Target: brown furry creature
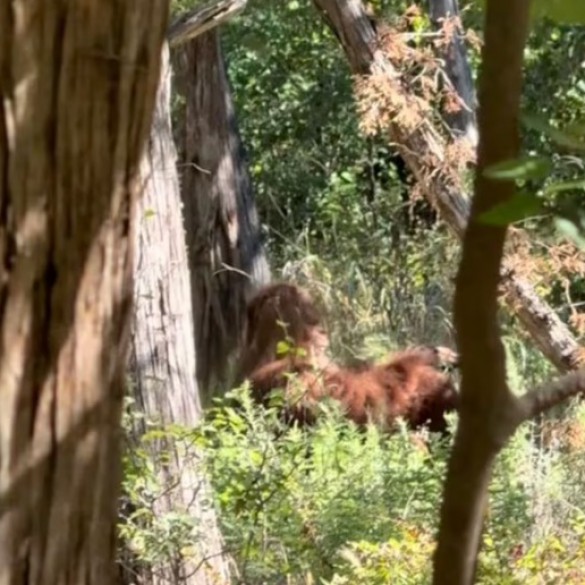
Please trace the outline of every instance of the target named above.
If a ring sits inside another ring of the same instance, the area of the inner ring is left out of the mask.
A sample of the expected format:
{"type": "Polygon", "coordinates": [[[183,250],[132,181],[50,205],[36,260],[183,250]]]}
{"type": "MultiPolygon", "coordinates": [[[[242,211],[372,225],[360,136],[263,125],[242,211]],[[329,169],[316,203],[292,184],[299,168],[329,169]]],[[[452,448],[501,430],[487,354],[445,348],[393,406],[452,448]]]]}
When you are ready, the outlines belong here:
{"type": "Polygon", "coordinates": [[[259,290],[248,304],[247,310],[245,335],[236,375],[236,384],[240,383],[256,369],[278,358],[277,349],[279,342],[287,341],[293,352],[299,353],[299,358],[316,364],[325,362],[325,354],[329,344],[328,336],[323,328],[321,316],[309,293],[296,285],[284,283],[275,283],[259,290]]]}
{"type": "Polygon", "coordinates": [[[248,303],[245,339],[240,358],[236,383],[249,378],[254,396],[258,402],[266,402],[272,390],[283,389],[285,396],[285,412],[287,419],[309,424],[315,420],[318,402],[328,397],[340,402],[348,417],[361,426],[372,420],[389,427],[399,417],[403,417],[413,429],[427,424],[432,431],[443,431],[447,428],[443,414],[457,407],[457,395],[450,377],[439,369],[441,365],[457,365],[457,354],[447,348],[416,347],[393,355],[381,365],[366,364],[345,368],[332,364],[326,354],[330,340],[323,328],[320,313],[308,292],[293,284],[276,283],[263,288],[248,303]],[[292,351],[283,357],[277,353],[278,343],[287,340],[292,351]]]}
{"type": "Polygon", "coordinates": [[[424,425],[434,432],[445,432],[447,427],[444,415],[457,408],[458,396],[449,375],[439,370],[440,363],[456,364],[457,354],[446,348],[416,347],[397,353],[384,363],[356,370],[330,365],[320,369],[309,363],[282,359],[263,365],[249,376],[254,396],[260,402],[265,402],[271,391],[278,388],[284,390],[286,419],[308,425],[315,420],[318,402],[327,397],[339,401],[348,418],[362,426],[371,420],[389,429],[398,417],[404,418],[408,425],[414,429],[424,425]]]}

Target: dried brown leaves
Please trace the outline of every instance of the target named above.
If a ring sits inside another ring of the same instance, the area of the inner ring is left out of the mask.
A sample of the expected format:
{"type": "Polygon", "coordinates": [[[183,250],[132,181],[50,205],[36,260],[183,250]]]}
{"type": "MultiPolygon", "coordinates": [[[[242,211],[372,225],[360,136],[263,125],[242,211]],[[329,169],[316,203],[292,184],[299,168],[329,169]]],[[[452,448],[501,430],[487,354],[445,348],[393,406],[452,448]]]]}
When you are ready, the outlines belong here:
{"type": "Polygon", "coordinates": [[[412,5],[393,26],[379,24],[376,50],[391,67],[374,67],[370,75],[356,78],[354,87],[361,129],[366,135],[388,134],[400,152],[404,150],[403,138],[422,128],[432,129],[431,134],[439,129],[445,146],[443,152],[420,151],[416,153],[423,171],[417,175],[424,182],[433,175],[440,174],[451,183],[460,187],[462,173],[475,159],[475,151],[465,140],[455,140],[444,126],[441,113],[455,113],[461,109],[462,103],[442,69],[440,60],[435,56],[434,47],[439,43],[449,42],[460,26],[458,19],[445,19],[442,32],[430,35],[431,41],[424,43],[425,37],[418,38],[413,42],[412,26],[414,19],[420,18],[420,10],[412,5]]]}

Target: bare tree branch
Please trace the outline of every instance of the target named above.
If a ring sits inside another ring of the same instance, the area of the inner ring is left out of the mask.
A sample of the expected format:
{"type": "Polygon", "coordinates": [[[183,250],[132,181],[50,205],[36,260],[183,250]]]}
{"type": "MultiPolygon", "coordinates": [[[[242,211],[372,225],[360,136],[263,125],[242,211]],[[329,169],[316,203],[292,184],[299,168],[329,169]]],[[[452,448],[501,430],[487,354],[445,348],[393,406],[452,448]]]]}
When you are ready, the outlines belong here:
{"type": "Polygon", "coordinates": [[[585,368],[565,375],[557,380],[542,385],[528,392],[519,398],[518,402],[522,419],[520,422],[533,418],[569,398],[585,392],[585,368]]]}
{"type": "Polygon", "coordinates": [[[247,0],[216,0],[198,7],[180,16],[172,22],[168,30],[167,37],[170,48],[174,48],[193,39],[210,30],[226,22],[244,10],[247,4],[247,0]]]}
{"type": "Polygon", "coordinates": [[[454,112],[446,112],[444,116],[452,132],[459,136],[464,136],[473,146],[477,146],[478,136],[476,114],[476,101],[475,89],[467,56],[457,0],[429,0],[429,10],[433,26],[437,30],[448,28],[453,30],[449,37],[437,43],[438,51],[445,63],[445,72],[461,102],[461,110],[454,112]]]}

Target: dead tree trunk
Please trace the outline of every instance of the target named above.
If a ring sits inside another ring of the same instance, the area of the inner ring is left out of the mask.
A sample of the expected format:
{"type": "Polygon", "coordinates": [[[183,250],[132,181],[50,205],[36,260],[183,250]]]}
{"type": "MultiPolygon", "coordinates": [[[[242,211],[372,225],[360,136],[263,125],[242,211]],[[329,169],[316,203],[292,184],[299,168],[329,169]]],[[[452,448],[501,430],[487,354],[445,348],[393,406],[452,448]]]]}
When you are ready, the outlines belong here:
{"type": "Polygon", "coordinates": [[[0,3],[0,244],[2,261],[0,284],[0,386],[3,392],[0,413],[0,584],[95,585],[113,582],[118,491],[120,480],[120,421],[132,294],[133,219],[138,195],[136,172],[151,121],[168,9],[167,3],[153,0],[105,0],[99,3],[16,0],[0,3]]]}
{"type": "MultiPolygon", "coordinates": [[[[406,132],[397,123],[392,126],[390,137],[419,183],[424,194],[438,209],[443,219],[460,239],[465,230],[469,213],[469,195],[461,193],[459,185],[444,173],[429,174],[428,167],[440,168],[445,159],[446,144],[438,130],[427,120],[413,131],[406,132]]],[[[503,260],[502,279],[507,302],[542,353],[561,371],[567,371],[577,367],[583,361],[583,351],[567,327],[550,307],[538,297],[530,283],[519,277],[511,264],[503,260]]],[[[398,72],[377,46],[375,32],[360,0],[314,0],[315,4],[340,40],[353,72],[357,75],[367,75],[376,72],[387,76],[391,85],[399,76],[398,72]]]]}
{"type": "Polygon", "coordinates": [[[182,188],[190,263],[198,361],[197,378],[205,392],[204,403],[211,398],[213,387],[226,382],[228,378],[227,358],[240,338],[246,299],[250,293],[271,278],[261,239],[259,222],[223,58],[217,30],[212,30],[190,41],[184,48],[182,71],[182,83],[186,96],[184,158],[182,188]]]}
{"type": "MultiPolygon", "coordinates": [[[[135,304],[131,367],[137,409],[147,420],[163,427],[170,424],[192,427],[199,424],[202,412],[196,377],[196,359],[188,263],[175,149],[170,122],[170,71],[167,48],[165,49],[160,84],[147,156],[143,160],[142,174],[146,181],[145,194],[138,209],[137,240],[137,260],[135,266],[135,304]]],[[[175,549],[158,565],[139,568],[143,583],[164,584],[205,585],[230,582],[227,562],[222,553],[222,542],[213,508],[205,501],[209,499],[209,488],[194,447],[185,452],[176,441],[162,438],[148,444],[159,475],[162,492],[156,501],[154,511],[158,521],[167,513],[182,514],[197,521],[198,533],[192,535],[188,554],[175,549]],[[165,464],[160,463],[161,455],[171,455],[165,464]]],[[[135,439],[144,433],[144,426],[134,429],[135,439]]]]}
{"type": "Polygon", "coordinates": [[[435,42],[439,55],[443,58],[445,74],[461,102],[459,110],[445,113],[445,120],[456,137],[465,137],[473,146],[477,146],[478,136],[476,114],[476,95],[470,67],[468,62],[457,0],[429,0],[429,10],[432,23],[435,30],[448,30],[449,34],[435,42]]]}

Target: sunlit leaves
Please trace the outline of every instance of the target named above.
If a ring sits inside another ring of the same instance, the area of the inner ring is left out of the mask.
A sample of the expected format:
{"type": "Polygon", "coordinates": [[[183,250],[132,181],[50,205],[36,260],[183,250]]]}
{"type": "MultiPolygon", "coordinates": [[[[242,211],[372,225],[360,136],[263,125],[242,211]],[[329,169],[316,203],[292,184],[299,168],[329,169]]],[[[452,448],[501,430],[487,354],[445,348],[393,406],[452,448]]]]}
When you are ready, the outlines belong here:
{"type": "Polygon", "coordinates": [[[555,225],[559,233],[571,240],[582,249],[585,250],[585,227],[583,219],[579,221],[573,221],[567,218],[557,217],[555,220],[555,225]]]}
{"type": "Polygon", "coordinates": [[[545,195],[550,195],[565,191],[581,190],[585,190],[585,178],[580,180],[567,181],[557,182],[553,183],[547,186],[543,191],[545,195]]]}

